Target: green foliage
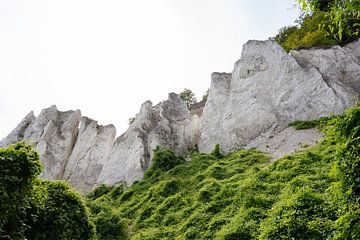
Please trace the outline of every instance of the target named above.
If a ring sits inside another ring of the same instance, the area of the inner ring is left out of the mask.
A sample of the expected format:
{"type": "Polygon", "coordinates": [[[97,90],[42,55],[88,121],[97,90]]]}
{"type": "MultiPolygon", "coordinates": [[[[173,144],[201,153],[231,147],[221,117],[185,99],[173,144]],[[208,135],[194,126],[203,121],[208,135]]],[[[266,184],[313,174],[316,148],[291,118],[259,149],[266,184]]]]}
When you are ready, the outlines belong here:
{"type": "Polygon", "coordinates": [[[29,146],[23,143],[18,143],[11,146],[7,149],[0,149],[0,231],[1,239],[22,239],[23,233],[26,228],[24,221],[26,216],[26,211],[30,204],[33,192],[33,186],[36,180],[37,175],[41,172],[41,165],[38,153],[29,146]]]}
{"type": "Polygon", "coordinates": [[[98,238],[101,240],[123,240],[128,239],[128,230],[126,222],[120,217],[120,214],[113,210],[109,209],[108,211],[104,210],[97,214],[94,218],[94,222],[96,226],[96,230],[98,238]]]}
{"type": "Polygon", "coordinates": [[[331,7],[336,1],[337,0],[297,0],[297,1],[300,5],[302,10],[306,12],[319,11],[329,11],[331,7]]]}
{"type": "Polygon", "coordinates": [[[33,240],[48,239],[57,239],[61,240],[74,239],[81,239],[86,240],[95,238],[94,226],[90,220],[90,214],[84,202],[79,194],[75,192],[66,184],[62,182],[55,182],[39,179],[38,176],[42,169],[38,153],[30,146],[23,143],[18,143],[11,146],[7,149],[0,149],[0,239],[29,239],[33,240]]]}
{"type": "Polygon", "coordinates": [[[308,48],[316,46],[329,45],[334,44],[338,41],[326,35],[326,32],[322,29],[319,28],[319,25],[324,23],[325,19],[325,13],[321,12],[317,12],[312,15],[304,17],[301,22],[301,24],[297,27],[295,26],[282,28],[278,34],[273,38],[287,51],[296,48],[303,47],[308,48]]]}
{"type": "Polygon", "coordinates": [[[219,144],[216,144],[214,149],[211,153],[211,155],[217,158],[221,158],[222,156],[220,146],[219,144]]]}
{"type": "Polygon", "coordinates": [[[166,171],[170,170],[171,169],[180,164],[185,163],[185,159],[181,157],[174,154],[171,150],[157,146],[155,150],[154,151],[154,155],[152,160],[153,162],[152,166],[148,171],[148,175],[152,173],[157,170],[166,171]]]}
{"type": "Polygon", "coordinates": [[[360,203],[360,104],[357,107],[349,109],[344,117],[345,118],[339,118],[337,122],[337,131],[338,135],[335,135],[337,140],[342,143],[337,149],[338,156],[339,160],[339,165],[342,171],[343,177],[343,181],[345,189],[348,190],[349,197],[353,199],[353,202],[360,203]]]}
{"type": "MultiPolygon", "coordinates": [[[[282,28],[281,28],[278,33],[274,38],[271,38],[274,40],[282,46],[283,46],[286,40],[293,34],[298,31],[298,27],[296,26],[286,26],[282,28]]],[[[288,50],[290,49],[285,49],[288,50]]]]}
{"type": "Polygon", "coordinates": [[[334,220],[336,220],[335,213],[329,204],[326,203],[322,195],[315,192],[309,188],[305,188],[293,195],[276,204],[269,213],[269,216],[266,221],[262,222],[263,231],[261,231],[260,239],[277,239],[280,235],[282,239],[326,239],[331,235],[334,230],[334,220]]]}
{"type": "Polygon", "coordinates": [[[59,181],[52,181],[42,180],[37,182],[39,185],[38,190],[42,196],[46,196],[42,203],[34,206],[28,211],[31,218],[29,222],[30,227],[25,234],[28,239],[38,240],[55,239],[92,239],[95,233],[93,224],[90,220],[90,213],[80,195],[71,189],[66,183],[59,181]]]}
{"type": "Polygon", "coordinates": [[[344,44],[352,41],[356,39],[360,36],[360,0],[297,0],[302,10],[302,13],[298,20],[299,26],[291,26],[280,29],[278,34],[273,39],[279,43],[286,51],[297,48],[307,48],[319,46],[338,44],[344,44]]]}
{"type": "Polygon", "coordinates": [[[287,126],[292,126],[297,130],[308,129],[318,127],[322,128],[323,127],[334,117],[323,117],[319,119],[309,120],[298,120],[291,123],[287,126]]]}
{"type": "Polygon", "coordinates": [[[180,98],[186,103],[187,107],[188,108],[189,108],[194,104],[197,102],[195,95],[190,89],[186,89],[186,87],[180,94],[180,98]]]}
{"type": "MultiPolygon", "coordinates": [[[[91,202],[94,214],[98,214],[103,208],[110,209],[119,214],[121,219],[125,219],[130,230],[129,238],[134,239],[333,239],[359,239],[360,206],[358,197],[359,175],[360,113],[360,106],[348,111],[344,116],[315,120],[304,125],[319,125],[327,136],[315,147],[281,158],[270,164],[268,156],[254,149],[240,151],[224,156],[194,152],[190,161],[162,169],[162,164],[143,180],[138,182],[115,198],[111,197],[111,191],[91,202]]],[[[159,155],[177,157],[167,151],[157,149],[159,155]]]]}
{"type": "Polygon", "coordinates": [[[105,184],[101,184],[87,194],[86,197],[92,200],[94,200],[100,197],[109,192],[114,188],[105,184]]]}
{"type": "Polygon", "coordinates": [[[321,29],[325,31],[326,35],[330,37],[335,39],[338,43],[346,43],[350,41],[354,40],[359,37],[360,29],[360,0],[333,0],[329,1],[321,0],[297,0],[300,4],[303,11],[307,14],[312,14],[320,12],[320,11],[325,12],[325,17],[323,22],[319,25],[321,29]]]}

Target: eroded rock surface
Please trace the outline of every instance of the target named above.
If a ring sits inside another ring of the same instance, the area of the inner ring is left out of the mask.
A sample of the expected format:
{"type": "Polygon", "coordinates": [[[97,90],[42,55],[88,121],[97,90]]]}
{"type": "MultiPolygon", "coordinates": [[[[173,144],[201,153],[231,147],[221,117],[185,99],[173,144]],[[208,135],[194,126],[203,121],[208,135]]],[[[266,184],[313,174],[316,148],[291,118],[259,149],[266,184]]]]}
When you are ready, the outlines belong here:
{"type": "Polygon", "coordinates": [[[117,139],[114,149],[102,171],[98,181],[100,183],[106,183],[111,185],[121,181],[131,184],[135,181],[142,178],[145,170],[150,166],[153,152],[157,145],[163,146],[173,150],[179,154],[183,154],[194,147],[198,140],[198,125],[199,119],[197,115],[191,116],[184,103],[177,94],[171,93],[168,99],[153,107],[152,103],[149,100],[142,105],[139,113],[127,131],[117,139]]]}
{"type": "Polygon", "coordinates": [[[103,183],[114,184],[121,181],[130,184],[142,178],[145,170],[149,167],[154,149],[159,145],[169,148],[179,154],[185,154],[199,142],[199,116],[190,114],[185,104],[177,94],[171,93],[168,99],[155,106],[149,101],[145,102],[135,120],[124,134],[115,140],[116,131],[113,125],[102,126],[95,121],[87,117],[81,117],[80,111],[73,111],[61,112],[54,106],[43,110],[36,119],[31,111],[24,119],[6,138],[1,141],[0,147],[6,147],[18,141],[24,140],[37,148],[40,153],[41,159],[44,166],[44,170],[41,176],[47,179],[56,179],[69,180],[70,184],[82,192],[87,192],[97,183],[103,183]]]}
{"type": "Polygon", "coordinates": [[[10,134],[0,142],[0,146],[5,147],[24,139],[39,150],[44,167],[43,177],[49,179],[60,179],[69,180],[71,184],[79,190],[85,192],[91,189],[95,184],[106,183],[112,185],[122,181],[130,185],[143,177],[144,171],[150,166],[153,152],[157,145],[169,148],[179,154],[185,154],[198,144],[201,152],[209,152],[219,143],[225,153],[243,148],[255,147],[273,154],[274,159],[304,146],[314,144],[323,135],[315,130],[296,131],[287,127],[288,123],[298,120],[307,120],[341,113],[359,100],[360,80],[360,40],[342,47],[336,46],[326,49],[292,50],[289,55],[279,45],[272,41],[250,41],[244,45],[240,60],[236,62],[232,73],[212,73],[210,90],[204,109],[202,104],[193,107],[192,112],[188,111],[184,102],[174,93],[169,94],[168,99],[154,106],[150,101],[144,102],[135,120],[124,134],[115,139],[116,131],[113,125],[102,126],[90,118],[82,117],[80,111],[59,112],[55,106],[45,109],[36,118],[31,111],[10,134]]]}
{"type": "Polygon", "coordinates": [[[321,131],[316,128],[300,130],[296,130],[296,129],[292,127],[288,127],[280,132],[273,135],[269,135],[265,134],[260,136],[245,146],[245,149],[253,148],[257,148],[259,150],[270,154],[271,158],[271,161],[292,153],[296,151],[303,150],[307,148],[311,147],[318,143],[324,135],[321,131]]]}
{"type": "Polygon", "coordinates": [[[82,117],[79,132],[76,143],[68,160],[65,169],[63,179],[69,180],[74,187],[83,191],[89,191],[95,184],[114,146],[114,141],[116,133],[116,129],[113,125],[101,126],[95,121],[87,117],[82,117]]]}
{"type": "Polygon", "coordinates": [[[55,105],[54,105],[49,108],[42,110],[39,116],[35,118],[32,112],[28,114],[20,124],[1,142],[0,146],[6,147],[13,143],[23,140],[36,147],[36,149],[40,152],[41,160],[44,166],[44,170],[41,174],[42,177],[49,179],[62,179],[63,177],[67,161],[70,156],[77,137],[78,127],[80,121],[81,115],[80,111],[68,111],[64,112],[58,111],[55,105]]]}
{"type": "Polygon", "coordinates": [[[328,49],[315,49],[286,52],[275,42],[269,41],[250,41],[244,45],[240,61],[236,62],[232,74],[213,74],[208,100],[204,110],[200,125],[200,140],[199,147],[200,151],[210,152],[216,144],[220,144],[223,151],[228,152],[240,149],[263,134],[275,134],[286,128],[288,123],[298,120],[316,119],[320,117],[339,114],[352,105],[358,100],[360,68],[357,47],[355,43],[342,48],[338,46],[328,49]]]}

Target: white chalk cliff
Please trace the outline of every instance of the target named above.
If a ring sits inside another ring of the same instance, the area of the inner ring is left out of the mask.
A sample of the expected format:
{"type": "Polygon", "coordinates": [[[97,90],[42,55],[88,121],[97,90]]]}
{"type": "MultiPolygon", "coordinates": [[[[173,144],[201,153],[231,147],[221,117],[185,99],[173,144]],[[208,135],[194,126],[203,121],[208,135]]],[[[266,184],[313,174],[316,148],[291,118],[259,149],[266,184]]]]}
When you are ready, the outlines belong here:
{"type": "Polygon", "coordinates": [[[35,146],[39,150],[44,167],[42,177],[49,179],[60,179],[69,180],[72,185],[82,192],[89,191],[93,186],[100,183],[115,184],[121,181],[130,184],[142,178],[145,170],[150,166],[153,150],[158,145],[169,148],[179,154],[185,154],[197,145],[202,152],[209,152],[219,143],[223,152],[229,152],[242,148],[257,147],[274,153],[273,158],[279,157],[295,149],[305,140],[314,144],[322,134],[312,131],[297,132],[286,127],[291,121],[312,119],[341,113],[358,101],[360,86],[360,40],[342,47],[336,46],[326,49],[293,50],[288,54],[274,41],[250,41],[244,45],[240,60],[236,62],[232,73],[213,73],[208,99],[200,117],[189,112],[184,102],[174,93],[169,94],[168,99],[154,106],[149,100],[143,104],[138,115],[125,133],[115,139],[116,131],[114,125],[102,126],[95,121],[81,115],[80,110],[63,112],[57,110],[55,106],[43,110],[37,118],[31,111],[9,135],[0,142],[0,147],[6,147],[15,142],[24,140],[35,146]],[[287,141],[291,143],[284,147],[280,144],[287,141]]]}
{"type": "Polygon", "coordinates": [[[220,144],[224,152],[234,151],[261,137],[271,136],[281,131],[291,122],[297,120],[315,119],[324,116],[340,114],[358,100],[360,87],[360,57],[359,41],[344,47],[335,46],[329,49],[315,49],[286,52],[276,43],[272,41],[249,41],[244,46],[240,60],[236,62],[232,74],[222,73],[213,73],[209,96],[203,112],[200,124],[200,134],[199,150],[205,152],[211,151],[216,143],[220,144]]]}

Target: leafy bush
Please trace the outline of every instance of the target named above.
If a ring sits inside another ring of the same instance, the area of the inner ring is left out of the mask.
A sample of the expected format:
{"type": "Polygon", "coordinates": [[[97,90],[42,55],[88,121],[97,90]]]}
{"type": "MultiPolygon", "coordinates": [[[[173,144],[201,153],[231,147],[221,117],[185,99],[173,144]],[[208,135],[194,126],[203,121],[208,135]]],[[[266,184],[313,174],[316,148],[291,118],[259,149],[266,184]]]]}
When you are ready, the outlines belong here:
{"type": "Polygon", "coordinates": [[[328,122],[334,117],[322,117],[322,118],[311,120],[298,120],[291,123],[287,126],[292,126],[297,130],[309,129],[311,128],[320,127],[320,128],[325,126],[327,122],[328,122]]]}
{"type": "Polygon", "coordinates": [[[47,239],[57,239],[61,240],[74,239],[82,239],[86,240],[95,238],[94,226],[90,220],[90,214],[85,204],[80,195],[72,190],[66,183],[39,179],[38,176],[42,169],[38,153],[30,146],[23,143],[18,143],[11,146],[7,149],[0,149],[0,239],[30,239],[34,240],[47,239]]]}
{"type": "Polygon", "coordinates": [[[195,95],[190,89],[186,89],[186,88],[180,93],[180,97],[186,104],[187,108],[191,108],[190,107],[197,102],[195,95]]]}
{"type": "Polygon", "coordinates": [[[300,128],[320,126],[326,137],[317,145],[302,152],[298,152],[269,163],[269,156],[254,149],[244,150],[217,157],[211,154],[193,153],[192,160],[169,166],[165,163],[170,159],[177,161],[174,154],[166,150],[158,148],[156,156],[159,161],[156,168],[148,177],[132,186],[116,197],[111,196],[112,190],[89,203],[95,216],[101,212],[115,211],[130,230],[129,238],[134,239],[335,239],[359,239],[360,205],[359,195],[360,123],[360,105],[347,111],[344,116],[320,119],[294,124],[300,128]]]}
{"type": "Polygon", "coordinates": [[[342,118],[337,119],[337,131],[338,135],[335,135],[338,141],[342,143],[337,149],[339,164],[342,174],[344,186],[348,193],[350,198],[352,198],[355,203],[360,203],[360,104],[359,106],[347,110],[347,114],[342,118]]]}
{"type": "Polygon", "coordinates": [[[338,44],[345,44],[357,39],[360,35],[360,0],[297,0],[302,10],[302,13],[298,21],[299,25],[286,27],[280,29],[278,34],[273,39],[276,41],[287,51],[301,47],[311,47],[338,44]]]}
{"type": "Polygon", "coordinates": [[[294,26],[282,28],[278,34],[273,39],[278,42],[286,51],[300,47],[304,47],[308,48],[321,45],[331,45],[337,43],[336,40],[328,36],[324,30],[319,28],[319,25],[324,23],[325,19],[325,13],[321,12],[317,12],[310,16],[305,17],[301,22],[301,23],[298,27],[294,26]]]}
{"type": "Polygon", "coordinates": [[[333,220],[336,220],[335,213],[328,203],[325,202],[321,194],[316,193],[309,189],[302,189],[302,190],[285,200],[281,201],[272,208],[266,221],[263,222],[262,226],[260,239],[320,239],[326,239],[331,235],[334,230],[333,224],[334,224],[333,220]]]}
{"type": "Polygon", "coordinates": [[[325,31],[326,35],[334,39],[339,43],[343,44],[354,40],[359,37],[360,33],[360,0],[333,0],[329,1],[321,0],[297,0],[301,5],[301,7],[305,14],[315,14],[321,11],[325,12],[324,19],[319,25],[319,28],[325,31]]]}
{"type": "Polygon", "coordinates": [[[158,169],[163,171],[167,171],[171,169],[180,164],[185,163],[185,162],[184,158],[177,156],[175,153],[168,149],[157,146],[157,147],[154,151],[154,155],[153,159],[152,170],[156,170],[158,169]]]}
{"type": "Polygon", "coordinates": [[[87,194],[86,197],[92,200],[94,200],[100,197],[109,192],[114,188],[105,184],[101,184],[87,194]]]}
{"type": "Polygon", "coordinates": [[[38,240],[57,239],[75,239],[84,240],[91,239],[95,236],[94,226],[90,219],[90,213],[80,195],[72,190],[66,183],[59,181],[52,181],[42,180],[38,182],[39,186],[38,188],[39,194],[45,197],[41,204],[33,205],[32,209],[28,210],[31,217],[29,223],[30,227],[25,234],[28,239],[38,240]]]}
{"type": "Polygon", "coordinates": [[[96,226],[96,231],[97,235],[100,240],[123,240],[128,239],[128,231],[126,222],[120,217],[120,214],[113,210],[109,210],[107,211],[102,211],[94,217],[94,222],[96,226]]]}
{"type": "Polygon", "coordinates": [[[7,149],[0,149],[0,231],[0,236],[4,239],[22,239],[23,233],[26,227],[24,221],[26,217],[26,211],[30,204],[33,193],[33,186],[39,173],[40,173],[42,169],[38,153],[31,148],[30,146],[23,143],[18,143],[11,146],[7,149]]]}
{"type": "Polygon", "coordinates": [[[215,157],[217,158],[221,158],[222,156],[220,146],[219,144],[216,144],[214,149],[210,154],[215,157]]]}

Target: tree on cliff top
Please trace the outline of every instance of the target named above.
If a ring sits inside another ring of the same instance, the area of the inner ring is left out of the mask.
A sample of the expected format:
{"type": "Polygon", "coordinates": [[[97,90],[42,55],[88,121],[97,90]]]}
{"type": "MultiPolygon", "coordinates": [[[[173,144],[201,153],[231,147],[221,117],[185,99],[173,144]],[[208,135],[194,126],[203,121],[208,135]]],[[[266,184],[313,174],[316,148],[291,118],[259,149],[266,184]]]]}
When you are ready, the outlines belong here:
{"type": "Polygon", "coordinates": [[[185,101],[185,102],[187,106],[187,108],[189,108],[194,104],[197,102],[195,95],[190,89],[186,89],[186,87],[180,94],[180,98],[185,101]]]}

